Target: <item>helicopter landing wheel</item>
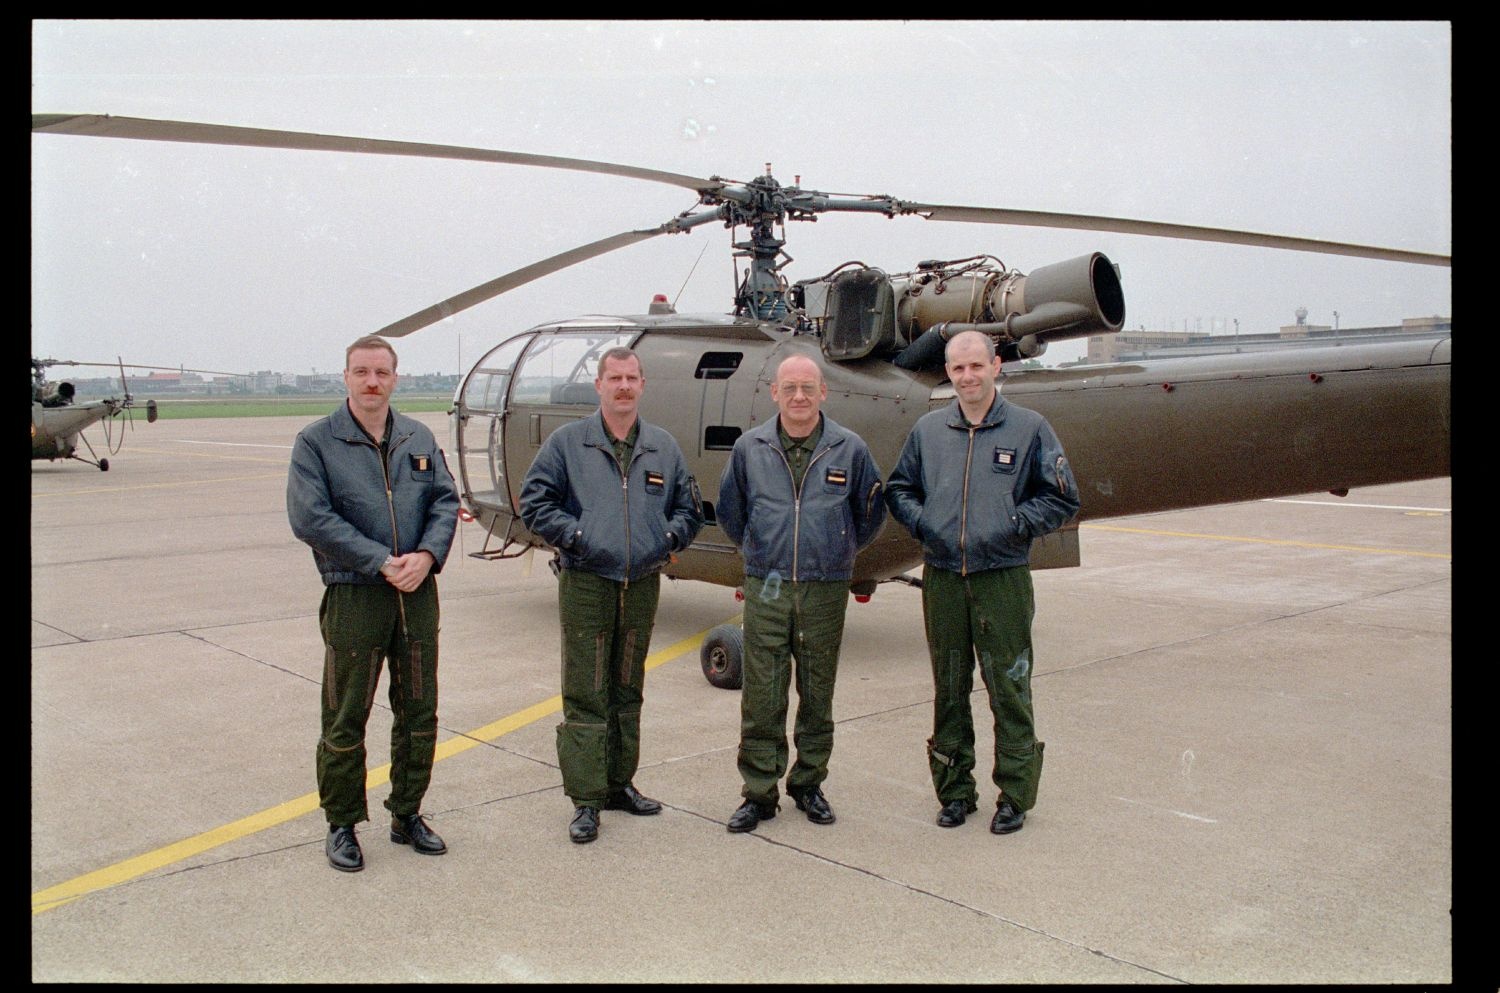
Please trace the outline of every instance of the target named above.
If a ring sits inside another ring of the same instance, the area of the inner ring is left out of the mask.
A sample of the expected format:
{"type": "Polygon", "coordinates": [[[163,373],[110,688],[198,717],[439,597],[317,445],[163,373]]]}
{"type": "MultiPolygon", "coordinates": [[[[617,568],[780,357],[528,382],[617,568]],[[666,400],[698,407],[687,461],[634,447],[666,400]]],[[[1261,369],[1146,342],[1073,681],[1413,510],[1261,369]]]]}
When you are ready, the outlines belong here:
{"type": "Polygon", "coordinates": [[[716,687],[726,689],[741,689],[743,681],[743,633],[739,625],[725,624],[713,628],[705,638],[700,653],[701,666],[706,679],[716,687]]]}
{"type": "Polygon", "coordinates": [[[107,458],[100,460],[98,464],[99,470],[107,472],[109,469],[109,462],[107,458]]]}

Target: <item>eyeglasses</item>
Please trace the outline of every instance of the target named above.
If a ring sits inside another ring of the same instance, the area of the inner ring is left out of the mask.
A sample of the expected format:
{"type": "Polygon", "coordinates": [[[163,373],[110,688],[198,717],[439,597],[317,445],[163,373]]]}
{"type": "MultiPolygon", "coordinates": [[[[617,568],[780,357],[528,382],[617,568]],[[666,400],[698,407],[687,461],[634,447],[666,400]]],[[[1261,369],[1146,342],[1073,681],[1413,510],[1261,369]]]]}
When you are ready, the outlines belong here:
{"type": "Polygon", "coordinates": [[[822,387],[818,384],[805,384],[791,383],[789,384],[777,384],[777,389],[779,393],[791,395],[802,395],[811,398],[818,396],[822,387]]]}

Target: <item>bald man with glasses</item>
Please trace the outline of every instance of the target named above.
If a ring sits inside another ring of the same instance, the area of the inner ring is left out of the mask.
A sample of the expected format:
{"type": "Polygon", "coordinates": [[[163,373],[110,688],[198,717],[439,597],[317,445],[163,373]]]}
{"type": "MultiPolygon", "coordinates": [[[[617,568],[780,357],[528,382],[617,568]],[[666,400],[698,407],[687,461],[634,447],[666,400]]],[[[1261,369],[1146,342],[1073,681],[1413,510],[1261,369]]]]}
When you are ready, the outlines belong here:
{"type": "Polygon", "coordinates": [[[828,390],[818,363],[803,354],[782,360],[771,389],[779,415],[739,437],[720,481],[717,521],[742,552],[745,565],[744,647],[741,738],[737,761],[745,799],[726,824],[731,833],[749,832],[776,815],[783,774],[787,793],[814,824],[832,824],[836,817],[821,788],[827,777],[833,741],[832,701],[855,554],[873,540],[885,520],[882,475],[864,440],[819,411],[828,390]],[[794,738],[798,757],[788,773],[787,719],[789,688],[794,682],[798,693],[794,738]]]}

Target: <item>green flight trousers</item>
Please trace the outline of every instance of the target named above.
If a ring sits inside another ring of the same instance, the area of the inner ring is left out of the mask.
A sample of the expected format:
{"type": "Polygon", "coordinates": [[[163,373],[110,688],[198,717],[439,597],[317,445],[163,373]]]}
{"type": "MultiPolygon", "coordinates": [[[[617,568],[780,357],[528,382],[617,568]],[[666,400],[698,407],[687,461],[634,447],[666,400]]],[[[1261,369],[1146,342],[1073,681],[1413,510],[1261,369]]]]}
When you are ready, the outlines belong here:
{"type": "Polygon", "coordinates": [[[989,570],[965,576],[926,565],[923,574],[923,610],[934,680],[934,733],[928,741],[929,765],[938,800],[944,804],[957,799],[977,803],[975,739],[971,702],[976,657],[994,720],[995,748],[993,782],[1023,812],[1035,806],[1045,744],[1035,739],[1031,690],[1032,654],[1031,625],[1035,610],[1032,580],[1028,566],[989,570]]]}
{"type": "Polygon", "coordinates": [[[795,797],[818,787],[827,779],[834,734],[833,696],[849,591],[848,581],[781,582],[779,578],[744,577],[742,721],[737,765],[744,784],[742,796],[761,804],[775,804],[779,798],[778,784],[785,773],[787,793],[795,797]],[[789,688],[794,674],[798,699],[793,738],[797,751],[796,762],[787,774],[789,754],[786,733],[789,688]]]}
{"type": "Polygon", "coordinates": [[[557,751],[564,792],[576,806],[602,807],[607,798],[631,784],[639,763],[640,716],[643,699],[645,664],[659,597],[659,573],[626,584],[575,569],[563,569],[559,576],[559,606],[561,623],[563,722],[557,726],[557,751]]]}
{"type": "Polygon", "coordinates": [[[392,711],[390,793],[384,804],[395,816],[417,813],[430,782],[437,733],[438,597],[435,577],[429,576],[414,592],[402,594],[390,585],[334,584],[326,587],[318,615],[326,652],[321,695],[322,733],[315,753],[320,802],[330,825],[350,825],[367,820],[365,735],[383,660],[389,659],[389,700],[392,711]]]}

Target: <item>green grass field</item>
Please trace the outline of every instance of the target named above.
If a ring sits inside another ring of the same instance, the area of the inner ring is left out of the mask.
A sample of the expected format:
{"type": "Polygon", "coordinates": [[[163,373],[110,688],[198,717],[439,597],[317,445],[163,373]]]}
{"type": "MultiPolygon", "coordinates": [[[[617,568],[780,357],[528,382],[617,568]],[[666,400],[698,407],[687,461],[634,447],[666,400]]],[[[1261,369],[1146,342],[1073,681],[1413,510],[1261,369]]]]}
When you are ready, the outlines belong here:
{"type": "MultiPolygon", "coordinates": [[[[157,399],[159,419],[214,418],[268,416],[314,416],[326,414],[343,401],[341,396],[285,396],[279,397],[174,398],[157,399]]],[[[452,407],[451,397],[418,396],[398,396],[393,399],[393,405],[403,413],[447,411],[452,407]]],[[[138,414],[144,406],[144,398],[136,397],[138,414]]]]}

